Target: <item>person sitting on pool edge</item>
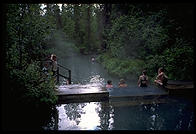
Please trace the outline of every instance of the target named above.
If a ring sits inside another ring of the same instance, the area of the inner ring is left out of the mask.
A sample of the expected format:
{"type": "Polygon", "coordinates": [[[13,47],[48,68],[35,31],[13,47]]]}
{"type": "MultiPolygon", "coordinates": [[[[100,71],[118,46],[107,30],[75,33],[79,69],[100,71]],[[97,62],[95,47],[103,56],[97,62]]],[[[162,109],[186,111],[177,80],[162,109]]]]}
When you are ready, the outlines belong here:
{"type": "Polygon", "coordinates": [[[142,75],[139,77],[138,82],[138,86],[141,87],[147,87],[148,81],[147,71],[145,70],[143,70],[142,75]]]}
{"type": "Polygon", "coordinates": [[[120,87],[127,87],[127,84],[126,84],[124,79],[120,79],[119,86],[120,87]]]}
{"type": "Polygon", "coordinates": [[[112,82],[113,81],[109,80],[107,82],[106,88],[112,88],[113,87],[112,82]]]}
{"type": "Polygon", "coordinates": [[[158,74],[155,80],[153,81],[156,83],[162,86],[163,86],[167,85],[168,77],[165,75],[164,70],[161,66],[158,70],[158,74]]]}

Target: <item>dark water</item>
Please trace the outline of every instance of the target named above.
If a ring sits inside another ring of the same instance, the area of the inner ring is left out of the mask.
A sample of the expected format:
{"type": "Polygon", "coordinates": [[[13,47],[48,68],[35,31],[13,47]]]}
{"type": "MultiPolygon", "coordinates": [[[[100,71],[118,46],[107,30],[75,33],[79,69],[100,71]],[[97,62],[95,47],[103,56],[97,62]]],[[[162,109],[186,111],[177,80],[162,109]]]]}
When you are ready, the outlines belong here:
{"type": "Polygon", "coordinates": [[[118,103],[106,102],[101,102],[79,103],[63,104],[56,106],[57,110],[56,124],[47,129],[68,130],[194,130],[194,121],[193,104],[189,101],[177,98],[173,98],[166,98],[164,103],[140,104],[141,105],[135,104],[130,101],[122,101],[119,99],[118,103]]]}
{"type": "MultiPolygon", "coordinates": [[[[56,106],[56,116],[52,118],[53,122],[43,127],[44,129],[61,130],[194,130],[194,118],[193,103],[189,100],[177,97],[165,97],[158,101],[156,100],[148,101],[144,100],[136,101],[131,100],[122,98],[112,99],[106,102],[75,103],[67,104],[60,104],[56,106]]],[[[95,61],[91,61],[91,58],[96,55],[85,56],[78,53],[74,49],[71,43],[66,42],[63,38],[59,35],[56,41],[57,48],[55,52],[59,58],[58,63],[72,70],[72,78],[73,84],[81,84],[98,83],[104,86],[108,80],[112,80],[114,87],[110,92],[110,96],[125,96],[133,93],[138,94],[142,93],[149,94],[158,92],[162,94],[162,91],[151,85],[147,88],[145,90],[137,87],[137,78],[133,79],[133,77],[127,80],[128,88],[124,89],[118,88],[118,83],[120,78],[110,75],[100,64],[95,61]]],[[[61,79],[61,85],[63,85],[65,81],[64,79],[61,79]]],[[[59,71],[66,75],[67,72],[63,70],[59,71]]]]}

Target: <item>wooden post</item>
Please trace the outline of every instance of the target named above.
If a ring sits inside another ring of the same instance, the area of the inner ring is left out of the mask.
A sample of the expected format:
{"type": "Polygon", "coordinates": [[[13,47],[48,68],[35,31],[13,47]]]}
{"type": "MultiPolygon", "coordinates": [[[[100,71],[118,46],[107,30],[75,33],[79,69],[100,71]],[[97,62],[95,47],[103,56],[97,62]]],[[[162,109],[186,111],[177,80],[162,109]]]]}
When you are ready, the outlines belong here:
{"type": "Polygon", "coordinates": [[[69,70],[69,84],[71,84],[71,70],[69,70]]]}

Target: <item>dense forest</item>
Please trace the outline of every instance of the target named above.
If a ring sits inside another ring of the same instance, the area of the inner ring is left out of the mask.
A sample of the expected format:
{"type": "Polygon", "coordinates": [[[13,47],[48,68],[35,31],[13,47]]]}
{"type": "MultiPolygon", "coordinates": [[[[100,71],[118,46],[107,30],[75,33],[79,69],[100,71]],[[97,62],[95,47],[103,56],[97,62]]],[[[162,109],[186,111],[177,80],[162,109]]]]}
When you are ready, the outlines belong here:
{"type": "Polygon", "coordinates": [[[193,5],[189,4],[141,4],[137,3],[135,4],[66,4],[68,5],[63,4],[61,14],[57,19],[57,28],[61,27],[70,39],[75,42],[76,45],[82,54],[99,54],[98,59],[108,71],[110,73],[123,77],[137,76],[141,73],[142,69],[148,69],[148,75],[152,78],[155,76],[159,67],[164,67],[170,79],[177,80],[193,80],[193,41],[194,43],[193,34],[193,5]]]}
{"type": "MultiPolygon", "coordinates": [[[[5,4],[3,8],[3,23],[4,21],[3,41],[4,45],[2,54],[5,65],[3,69],[3,90],[2,94],[3,104],[3,116],[5,128],[22,129],[25,125],[26,119],[34,121],[38,121],[33,117],[29,119],[29,115],[33,114],[39,117],[43,117],[46,113],[53,114],[48,111],[56,104],[57,98],[54,93],[54,79],[51,77],[44,78],[42,73],[40,63],[44,58],[49,56],[53,47],[51,43],[52,35],[55,31],[60,30],[66,34],[65,38],[74,43],[80,53],[87,55],[96,53],[98,62],[103,65],[108,72],[117,76],[126,78],[140,75],[143,69],[146,69],[152,81],[155,77],[159,67],[164,67],[166,73],[171,80],[193,80],[193,68],[194,58],[193,54],[194,34],[194,4],[179,3],[165,4],[158,3],[154,4],[151,3],[107,4],[61,4],[61,6],[58,4],[5,4]],[[18,122],[23,119],[24,121],[23,127],[18,122]]],[[[36,127],[44,122],[39,122],[36,127]]]]}

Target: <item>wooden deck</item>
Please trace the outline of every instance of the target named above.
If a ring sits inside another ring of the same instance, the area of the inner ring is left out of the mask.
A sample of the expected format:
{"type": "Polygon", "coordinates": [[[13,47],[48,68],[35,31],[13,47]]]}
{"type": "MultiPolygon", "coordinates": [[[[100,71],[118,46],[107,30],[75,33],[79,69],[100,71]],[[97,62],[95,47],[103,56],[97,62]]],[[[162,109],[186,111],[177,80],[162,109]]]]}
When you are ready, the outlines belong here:
{"type": "Polygon", "coordinates": [[[111,100],[113,101],[121,99],[127,99],[127,97],[130,101],[134,101],[141,102],[140,100],[154,100],[163,96],[167,96],[168,94],[169,93],[165,91],[157,88],[151,88],[151,87],[143,89],[144,88],[135,88],[133,87],[125,89],[114,88],[113,92],[109,92],[104,88],[100,87],[102,86],[94,85],[66,85],[58,87],[57,93],[58,98],[58,103],[71,103],[88,102],[92,102],[107,101],[111,100]]]}
{"type": "Polygon", "coordinates": [[[83,85],[76,85],[78,84],[71,85],[67,85],[59,86],[57,91],[56,94],[58,97],[58,103],[71,103],[88,102],[111,101],[115,102],[116,101],[125,99],[139,103],[145,100],[145,101],[149,101],[153,102],[158,99],[163,98],[166,96],[171,95],[193,96],[194,94],[194,87],[193,82],[192,82],[191,82],[169,81],[167,86],[163,88],[164,87],[157,86],[160,88],[147,87],[149,88],[139,88],[136,86],[131,87],[122,89],[120,88],[113,88],[113,90],[109,92],[100,85],[93,84],[83,85]]]}
{"type": "Polygon", "coordinates": [[[109,92],[105,89],[102,88],[98,86],[92,85],[91,86],[87,85],[69,85],[65,86],[59,87],[59,89],[56,94],[57,94],[58,98],[58,103],[71,103],[86,102],[90,102],[97,101],[95,102],[103,101],[107,101],[109,98],[109,92]]]}
{"type": "Polygon", "coordinates": [[[169,92],[169,95],[178,95],[189,96],[193,96],[194,94],[194,83],[192,82],[176,81],[168,81],[168,84],[164,87],[159,86],[159,87],[164,89],[165,90],[169,92]]]}

